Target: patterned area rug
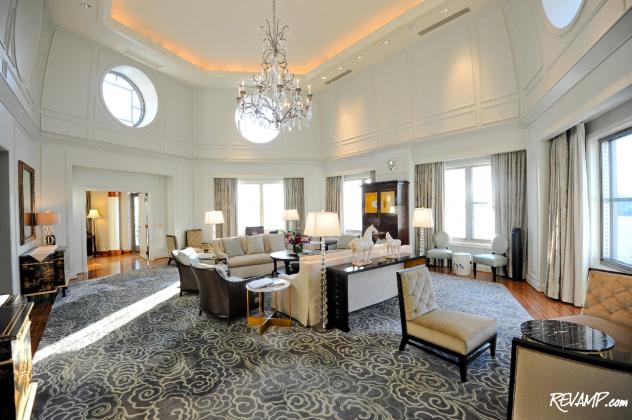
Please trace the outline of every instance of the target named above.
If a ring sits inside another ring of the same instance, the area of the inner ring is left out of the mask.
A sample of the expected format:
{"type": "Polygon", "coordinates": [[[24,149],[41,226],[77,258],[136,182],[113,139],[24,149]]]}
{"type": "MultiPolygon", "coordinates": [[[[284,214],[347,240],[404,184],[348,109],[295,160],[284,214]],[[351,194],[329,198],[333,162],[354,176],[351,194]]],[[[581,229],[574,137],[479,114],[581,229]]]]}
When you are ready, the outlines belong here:
{"type": "Polygon", "coordinates": [[[409,346],[399,353],[400,328],[398,303],[395,299],[352,313],[350,334],[335,330],[323,336],[297,324],[290,328],[274,328],[262,336],[246,327],[244,318],[229,324],[197,313],[197,295],[178,296],[176,268],[161,267],[70,285],[70,296],[55,303],[39,349],[35,355],[34,378],[39,384],[33,415],[37,419],[102,418],[220,419],[231,418],[329,418],[350,419],[457,418],[496,419],[506,417],[511,338],[520,334],[520,323],[531,318],[503,285],[432,273],[440,307],[490,316],[498,321],[497,357],[492,360],[487,351],[469,366],[467,383],[461,383],[457,366],[409,346]]]}

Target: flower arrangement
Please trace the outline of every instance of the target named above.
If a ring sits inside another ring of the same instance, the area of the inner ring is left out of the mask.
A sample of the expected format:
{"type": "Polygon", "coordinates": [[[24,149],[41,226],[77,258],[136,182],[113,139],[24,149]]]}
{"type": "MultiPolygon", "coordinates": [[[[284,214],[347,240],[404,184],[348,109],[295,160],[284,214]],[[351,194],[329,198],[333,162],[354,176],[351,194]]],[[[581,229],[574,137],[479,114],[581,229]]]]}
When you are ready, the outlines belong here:
{"type": "Polygon", "coordinates": [[[304,244],[310,242],[311,238],[303,234],[300,229],[293,229],[286,234],[286,238],[288,243],[292,245],[294,253],[298,254],[302,253],[303,248],[304,244]]]}

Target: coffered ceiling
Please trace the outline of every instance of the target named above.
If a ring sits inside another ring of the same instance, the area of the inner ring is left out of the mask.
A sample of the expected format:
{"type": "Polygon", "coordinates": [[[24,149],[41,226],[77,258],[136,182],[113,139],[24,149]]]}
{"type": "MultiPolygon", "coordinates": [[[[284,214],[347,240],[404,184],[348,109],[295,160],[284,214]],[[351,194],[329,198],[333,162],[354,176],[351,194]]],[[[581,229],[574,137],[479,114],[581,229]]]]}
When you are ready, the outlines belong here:
{"type": "MultiPolygon", "coordinates": [[[[89,39],[189,83],[199,85],[234,85],[235,81],[259,69],[264,36],[261,29],[272,15],[272,0],[47,0],[49,13],[55,25],[89,39]]],[[[415,29],[431,24],[443,18],[444,13],[466,6],[471,7],[470,0],[277,0],[277,12],[282,24],[290,26],[288,49],[290,70],[322,85],[326,77],[332,77],[334,72],[349,68],[355,71],[371,63],[385,58],[407,44],[418,39],[415,29]]],[[[484,4],[486,0],[474,2],[484,4]]]]}

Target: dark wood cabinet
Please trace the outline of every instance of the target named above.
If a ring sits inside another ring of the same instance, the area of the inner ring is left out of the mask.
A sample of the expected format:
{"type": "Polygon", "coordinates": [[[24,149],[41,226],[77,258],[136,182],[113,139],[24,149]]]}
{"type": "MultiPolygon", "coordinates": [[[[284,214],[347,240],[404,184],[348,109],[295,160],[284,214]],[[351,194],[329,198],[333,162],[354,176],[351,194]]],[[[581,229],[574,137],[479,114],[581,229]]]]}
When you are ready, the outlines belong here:
{"type": "Polygon", "coordinates": [[[401,181],[389,181],[366,184],[362,185],[363,193],[362,207],[363,217],[363,232],[371,225],[375,226],[379,232],[378,237],[373,240],[383,239],[388,231],[393,238],[401,240],[403,245],[409,244],[408,197],[408,181],[401,181]]]}
{"type": "Polygon", "coordinates": [[[34,303],[24,304],[6,304],[0,307],[0,419],[29,419],[36,391],[36,386],[32,381],[32,359],[30,337],[30,320],[29,316],[34,303]]]}
{"type": "Polygon", "coordinates": [[[21,294],[27,297],[40,294],[55,293],[61,288],[64,293],[67,287],[66,264],[66,247],[58,246],[54,252],[41,261],[33,257],[32,254],[37,248],[28,251],[20,256],[20,272],[21,294]]]}

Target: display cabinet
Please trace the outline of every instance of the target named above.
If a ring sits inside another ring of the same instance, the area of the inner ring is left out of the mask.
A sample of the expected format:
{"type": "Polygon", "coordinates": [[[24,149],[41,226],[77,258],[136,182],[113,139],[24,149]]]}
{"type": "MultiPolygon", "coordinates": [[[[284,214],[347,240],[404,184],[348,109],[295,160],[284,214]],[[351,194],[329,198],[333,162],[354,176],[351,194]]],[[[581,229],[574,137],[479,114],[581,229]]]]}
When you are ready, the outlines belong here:
{"type": "Polygon", "coordinates": [[[379,232],[373,240],[383,239],[388,231],[393,238],[401,240],[403,245],[408,244],[409,240],[408,201],[408,189],[409,185],[408,181],[398,180],[400,181],[389,181],[369,183],[362,186],[363,192],[362,208],[363,216],[363,232],[371,225],[375,226],[379,232]]]}

